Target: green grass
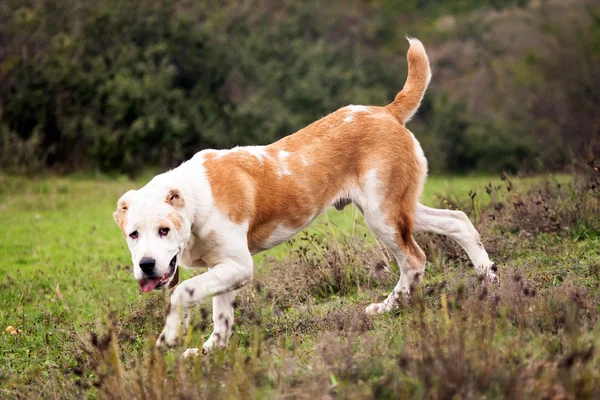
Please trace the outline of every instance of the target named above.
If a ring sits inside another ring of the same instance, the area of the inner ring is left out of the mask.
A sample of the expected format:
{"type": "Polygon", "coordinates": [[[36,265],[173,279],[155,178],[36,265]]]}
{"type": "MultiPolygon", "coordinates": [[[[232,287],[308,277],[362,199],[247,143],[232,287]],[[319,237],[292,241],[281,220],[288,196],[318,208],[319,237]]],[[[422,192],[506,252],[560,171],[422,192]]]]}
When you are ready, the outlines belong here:
{"type": "MultiPolygon", "coordinates": [[[[104,332],[113,325],[120,343],[121,368],[128,374],[149,356],[146,349],[163,326],[164,293],[141,294],[127,267],[130,263],[129,252],[112,216],[118,197],[128,189],[140,187],[143,183],[104,179],[64,178],[33,180],[0,176],[0,217],[4,224],[0,237],[0,397],[31,396],[39,392],[45,397],[94,396],[104,393],[90,383],[96,382],[102,390],[103,356],[92,356],[91,332],[104,332]],[[3,331],[9,324],[23,333],[14,336],[3,331]]],[[[398,270],[368,234],[357,211],[350,206],[343,212],[332,211],[320,217],[303,236],[310,245],[302,256],[302,239],[256,256],[256,279],[263,289],[248,288],[242,291],[233,342],[224,354],[218,353],[213,358],[233,367],[234,347],[247,358],[257,348],[256,336],[265,342],[265,356],[260,365],[266,372],[267,379],[252,381],[254,396],[299,395],[298,383],[310,382],[305,393],[317,393],[329,387],[331,396],[354,393],[359,397],[373,395],[379,386],[386,393],[407,393],[415,396],[434,397],[418,371],[420,361],[401,354],[415,348],[425,351],[406,330],[420,314],[436,329],[443,329],[444,311],[439,305],[442,297],[458,301],[461,285],[467,285],[467,303],[481,295],[472,268],[457,247],[428,236],[423,237],[429,260],[423,289],[425,315],[408,308],[400,313],[363,322],[362,308],[374,300],[380,301],[394,286],[395,274],[386,272],[381,280],[373,277],[372,265],[383,259],[394,272],[398,270]],[[392,373],[403,374],[401,366],[410,372],[402,390],[384,380],[392,373]],[[318,263],[334,255],[338,276],[318,263]],[[325,378],[314,379],[316,371],[327,371],[325,378]],[[316,275],[325,283],[306,281],[316,275]],[[351,366],[337,365],[348,357],[351,366]],[[288,279],[301,285],[285,286],[288,279]]],[[[566,337],[543,330],[545,318],[552,318],[550,308],[564,292],[571,288],[585,291],[585,302],[598,299],[600,233],[592,225],[549,233],[493,228],[489,219],[479,226],[493,259],[501,263],[501,276],[508,277],[517,271],[528,286],[546,294],[549,303],[536,303],[509,321],[493,320],[501,334],[490,339],[499,350],[489,357],[513,357],[531,365],[541,361],[553,362],[573,352],[575,344],[565,345],[566,337]],[[546,311],[540,321],[529,323],[525,314],[535,312],[535,306],[546,311]]],[[[476,191],[475,209],[480,219],[490,208],[490,202],[508,201],[514,193],[487,196],[485,185],[504,186],[499,178],[480,177],[432,178],[428,182],[421,202],[434,206],[449,202],[462,204],[473,218],[469,191],[476,191]]],[[[578,346],[600,345],[596,315],[600,310],[597,304],[588,305],[585,330],[573,339],[578,346]]],[[[209,327],[189,333],[188,343],[196,345],[211,332],[209,327]]],[[[539,178],[517,179],[514,184],[526,189],[539,182],[539,178]]],[[[473,393],[504,396],[502,383],[495,382],[498,387],[490,392],[473,389],[473,393]]],[[[476,353],[484,350],[467,337],[462,343],[476,353]]],[[[498,291],[499,296],[517,285],[506,280],[498,291]]],[[[509,301],[504,312],[510,314],[521,305],[509,301]]],[[[555,182],[569,183],[569,176],[552,177],[555,182]]],[[[224,381],[232,378],[217,374],[214,364],[209,371],[224,381]]],[[[174,365],[174,350],[167,355],[167,365],[174,365]]],[[[467,363],[476,364],[478,358],[466,353],[467,363]]],[[[432,367],[440,379],[447,372],[440,369],[432,367]]],[[[594,374],[583,368],[580,372],[584,378],[594,374]]],[[[573,391],[565,382],[558,390],[573,391]]],[[[197,272],[184,271],[183,279],[197,272]]],[[[466,321],[478,312],[469,310],[466,321]]],[[[217,393],[221,388],[204,389],[217,393]]],[[[591,359],[598,366],[598,356],[591,359]]]]}

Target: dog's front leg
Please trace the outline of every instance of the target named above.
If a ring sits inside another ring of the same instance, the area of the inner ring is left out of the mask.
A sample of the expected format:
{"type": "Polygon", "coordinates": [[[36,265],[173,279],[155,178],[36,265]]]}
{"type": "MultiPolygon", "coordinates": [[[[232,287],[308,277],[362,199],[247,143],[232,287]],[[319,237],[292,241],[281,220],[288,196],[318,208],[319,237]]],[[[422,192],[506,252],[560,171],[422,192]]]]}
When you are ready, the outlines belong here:
{"type": "Polygon", "coordinates": [[[209,296],[222,295],[237,290],[252,280],[253,272],[252,258],[248,252],[248,257],[229,259],[217,264],[205,273],[182,282],[171,295],[169,312],[167,316],[165,326],[157,341],[157,346],[162,348],[175,346],[179,338],[187,330],[190,314],[190,308],[200,303],[209,296]]]}
{"type": "Polygon", "coordinates": [[[234,303],[237,291],[233,291],[218,296],[214,296],[212,300],[213,308],[213,331],[210,337],[203,345],[203,349],[207,351],[214,347],[221,347],[226,345],[233,332],[234,308],[234,303]]]}

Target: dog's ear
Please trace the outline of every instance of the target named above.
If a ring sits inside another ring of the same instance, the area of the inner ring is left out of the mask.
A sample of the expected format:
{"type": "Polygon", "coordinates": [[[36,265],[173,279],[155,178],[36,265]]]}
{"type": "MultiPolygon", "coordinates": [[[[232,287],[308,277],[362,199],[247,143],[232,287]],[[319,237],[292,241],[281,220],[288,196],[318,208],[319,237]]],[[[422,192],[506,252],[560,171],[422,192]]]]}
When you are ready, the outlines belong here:
{"type": "Polygon", "coordinates": [[[185,206],[185,202],[179,190],[175,189],[171,189],[168,193],[165,202],[173,207],[177,209],[181,209],[185,206]]]}
{"type": "Polygon", "coordinates": [[[127,212],[129,204],[129,199],[135,190],[130,190],[123,195],[117,202],[117,208],[113,215],[114,219],[117,224],[121,229],[124,235],[126,235],[124,230],[127,220],[127,212]]]}

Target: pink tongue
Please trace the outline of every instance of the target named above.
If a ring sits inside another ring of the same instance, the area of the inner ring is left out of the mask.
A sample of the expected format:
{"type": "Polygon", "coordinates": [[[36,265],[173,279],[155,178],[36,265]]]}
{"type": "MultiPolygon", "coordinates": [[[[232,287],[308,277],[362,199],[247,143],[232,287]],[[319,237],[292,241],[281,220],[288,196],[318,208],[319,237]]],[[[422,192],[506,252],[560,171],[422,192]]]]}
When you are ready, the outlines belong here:
{"type": "Polygon", "coordinates": [[[155,278],[157,279],[143,279],[139,281],[140,289],[144,292],[149,292],[153,290],[158,284],[160,280],[160,278],[155,278]]]}

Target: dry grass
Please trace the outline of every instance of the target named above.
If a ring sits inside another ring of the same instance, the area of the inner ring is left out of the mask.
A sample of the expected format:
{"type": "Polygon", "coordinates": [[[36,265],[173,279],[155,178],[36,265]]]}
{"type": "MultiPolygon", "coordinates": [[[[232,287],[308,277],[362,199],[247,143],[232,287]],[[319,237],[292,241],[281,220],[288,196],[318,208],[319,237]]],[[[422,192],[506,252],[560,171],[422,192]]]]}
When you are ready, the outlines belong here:
{"type": "MultiPolygon", "coordinates": [[[[228,348],[187,361],[179,358],[184,346],[163,354],[155,350],[153,333],[161,331],[164,311],[155,298],[138,308],[133,307],[122,314],[108,314],[106,325],[89,327],[90,335],[76,336],[77,360],[62,376],[53,376],[44,397],[75,398],[92,395],[102,398],[184,399],[283,398],[331,399],[462,398],[561,399],[600,398],[600,268],[598,263],[600,238],[600,193],[597,171],[567,186],[548,182],[523,191],[505,177],[501,185],[489,188],[487,206],[480,208],[468,198],[465,204],[446,198],[446,204],[470,210],[494,259],[500,263],[501,283],[493,285],[478,280],[465,258],[453,243],[426,234],[419,238],[429,257],[424,284],[392,314],[368,319],[362,311],[372,301],[382,299],[394,285],[399,271],[386,252],[374,241],[365,239],[357,228],[347,235],[332,231],[319,236],[305,234],[289,244],[289,257],[264,260],[253,284],[239,292],[235,331],[228,348]],[[144,346],[135,346],[141,331],[146,337],[144,346]]],[[[208,307],[199,307],[185,339],[185,346],[198,347],[212,331],[208,307]]],[[[43,382],[33,380],[3,394],[9,397],[34,398],[43,382]]]]}

